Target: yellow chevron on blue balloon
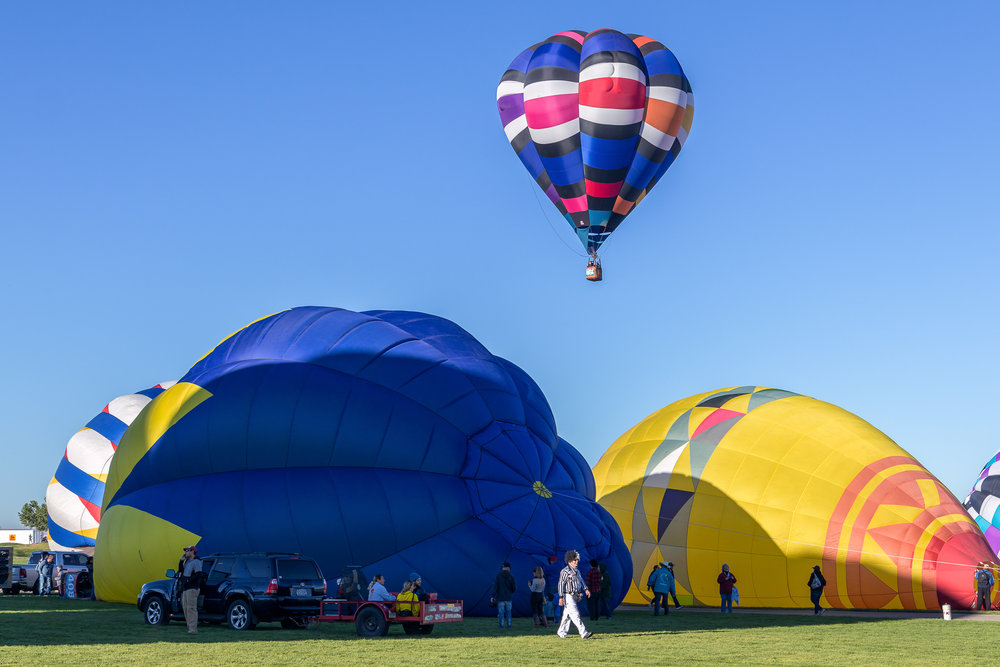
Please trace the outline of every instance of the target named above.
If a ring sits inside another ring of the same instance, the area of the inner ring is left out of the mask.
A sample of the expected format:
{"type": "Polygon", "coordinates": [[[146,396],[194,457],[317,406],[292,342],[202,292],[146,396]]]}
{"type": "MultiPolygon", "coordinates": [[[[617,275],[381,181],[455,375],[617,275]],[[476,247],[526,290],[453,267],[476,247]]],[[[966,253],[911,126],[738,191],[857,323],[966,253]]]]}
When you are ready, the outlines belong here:
{"type": "Polygon", "coordinates": [[[106,477],[105,493],[102,503],[102,513],[107,510],[108,504],[145,454],[152,448],[162,435],[194,408],[212,396],[211,392],[191,383],[180,382],[161,393],[139,414],[122,437],[112,461],[110,470],[106,477]]]}
{"type": "Polygon", "coordinates": [[[97,596],[102,600],[135,604],[137,588],[134,583],[162,579],[167,568],[175,568],[185,546],[199,543],[200,536],[163,519],[137,509],[123,505],[114,505],[102,516],[101,529],[101,540],[98,540],[94,557],[95,567],[94,577],[97,596]]]}
{"type": "Polygon", "coordinates": [[[261,317],[249,323],[245,326],[227,336],[197,360],[196,364],[202,361],[219,347],[239,333],[253,325],[259,322],[282,312],[286,312],[291,309],[286,309],[284,310],[261,317]]]}

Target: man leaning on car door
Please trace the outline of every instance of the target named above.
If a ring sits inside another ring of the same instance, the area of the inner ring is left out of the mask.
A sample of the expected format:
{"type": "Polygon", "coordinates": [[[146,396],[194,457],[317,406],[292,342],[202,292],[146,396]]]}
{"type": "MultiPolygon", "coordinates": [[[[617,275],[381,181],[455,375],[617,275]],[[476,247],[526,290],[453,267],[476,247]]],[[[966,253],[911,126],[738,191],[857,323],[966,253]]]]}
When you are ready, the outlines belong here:
{"type": "Polygon", "coordinates": [[[182,590],[182,607],[189,635],[197,633],[198,617],[197,603],[200,592],[201,581],[204,576],[202,572],[202,561],[197,558],[197,548],[193,545],[185,548],[183,560],[182,578],[181,582],[182,590]]]}

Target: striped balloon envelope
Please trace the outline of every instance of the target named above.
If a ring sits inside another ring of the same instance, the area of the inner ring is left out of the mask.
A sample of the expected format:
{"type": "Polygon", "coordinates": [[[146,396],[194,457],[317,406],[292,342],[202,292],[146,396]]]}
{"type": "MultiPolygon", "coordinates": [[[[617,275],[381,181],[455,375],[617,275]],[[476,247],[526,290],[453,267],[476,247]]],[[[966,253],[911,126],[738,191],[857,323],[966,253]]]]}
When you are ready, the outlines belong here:
{"type": "Polygon", "coordinates": [[[504,74],[497,90],[497,107],[509,142],[539,187],[575,229],[588,254],[595,255],[600,246],[653,187],[675,160],[690,131],[694,111],[692,89],[677,59],[663,44],[647,37],[603,29],[588,33],[576,30],[559,33],[519,53],[504,74]]]}
{"type": "Polygon", "coordinates": [[[51,548],[71,548],[84,549],[94,547],[99,525],[106,478],[119,442],[126,429],[150,401],[175,383],[167,382],[133,394],[124,395],[114,399],[82,429],[72,436],[67,445],[65,452],[47,489],[46,498],[48,521],[49,544],[51,548]]]}
{"type": "Polygon", "coordinates": [[[773,387],[743,386],[703,393],[670,404],[639,422],[614,442],[594,468],[597,500],[618,522],[633,559],[633,580],[624,602],[642,604],[651,597],[645,585],[653,565],[670,560],[675,564],[676,592],[683,604],[719,606],[720,592],[717,578],[725,562],[737,578],[741,604],[753,607],[811,607],[809,581],[813,566],[820,566],[828,585],[822,590],[823,607],[869,609],[935,609],[945,603],[968,609],[974,598],[973,575],[979,562],[993,560],[989,545],[960,502],[931,473],[890,438],[859,417],[828,403],[773,387]]]}
{"type": "Polygon", "coordinates": [[[1000,554],[1000,507],[1000,452],[997,452],[984,466],[972,490],[964,502],[964,506],[984,534],[994,553],[1000,554]]]}

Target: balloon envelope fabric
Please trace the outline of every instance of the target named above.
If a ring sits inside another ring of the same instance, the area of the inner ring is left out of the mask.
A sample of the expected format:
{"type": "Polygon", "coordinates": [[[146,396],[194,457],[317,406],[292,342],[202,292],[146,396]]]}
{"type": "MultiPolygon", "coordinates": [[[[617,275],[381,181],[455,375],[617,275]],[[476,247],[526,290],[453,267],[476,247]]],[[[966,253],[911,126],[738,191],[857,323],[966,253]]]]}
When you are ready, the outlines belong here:
{"type": "MultiPolygon", "coordinates": [[[[468,614],[493,614],[487,607],[495,575],[507,560],[524,590],[532,569],[571,547],[607,563],[615,605],[631,579],[631,561],[616,522],[595,502],[593,476],[584,458],[557,435],[551,410],[537,385],[520,368],[492,354],[457,324],[428,314],[394,311],[355,312],[333,308],[299,307],[257,321],[224,340],[146,410],[125,435],[113,463],[104,500],[104,523],[98,539],[95,578],[101,599],[133,601],[140,585],[175,565],[183,547],[194,542],[202,554],[218,551],[293,551],[316,558],[329,580],[347,565],[362,565],[369,575],[384,573],[390,590],[398,590],[411,571],[420,572],[424,587],[446,598],[464,599],[468,614]]],[[[517,613],[528,614],[527,590],[514,597],[517,613]]]]}
{"type": "Polygon", "coordinates": [[[593,254],[661,178],[678,155],[690,131],[695,107],[691,87],[677,59],[663,44],[647,37],[602,28],[589,33],[577,30],[563,31],[519,53],[503,75],[497,89],[497,107],[508,141],[533,179],[575,230],[587,251],[593,254]]]}
{"type": "Polygon", "coordinates": [[[742,605],[768,607],[810,607],[808,579],[814,565],[820,565],[827,581],[823,605],[838,608],[933,609],[946,602],[968,609],[975,595],[972,584],[976,563],[993,557],[987,543],[960,503],[941,483],[898,445],[865,421],[833,405],[790,392],[762,387],[735,387],[689,397],[653,413],[619,438],[595,466],[598,500],[620,523],[633,559],[633,582],[625,602],[642,603],[647,597],[645,579],[655,562],[674,561],[680,600],[702,605],[719,605],[720,597],[716,578],[725,562],[736,576],[742,605]]]}
{"type": "Polygon", "coordinates": [[[1000,554],[1000,497],[1000,451],[986,463],[974,487],[964,502],[964,506],[984,534],[991,548],[995,554],[1000,554]]]}
{"type": "Polygon", "coordinates": [[[95,546],[106,479],[114,453],[124,432],[143,408],[155,397],[174,384],[170,382],[159,384],[142,391],[117,397],[71,438],[46,492],[46,503],[48,515],[48,542],[51,549],[91,549],[95,546]]]}

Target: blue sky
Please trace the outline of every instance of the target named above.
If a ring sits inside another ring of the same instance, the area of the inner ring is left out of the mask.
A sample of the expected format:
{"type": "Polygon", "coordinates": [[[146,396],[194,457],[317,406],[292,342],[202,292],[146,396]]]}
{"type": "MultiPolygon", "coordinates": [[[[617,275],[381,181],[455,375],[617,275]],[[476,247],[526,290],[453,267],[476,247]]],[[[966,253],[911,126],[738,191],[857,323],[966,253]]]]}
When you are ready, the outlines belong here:
{"type": "Polygon", "coordinates": [[[466,3],[35,3],[8,3],[0,7],[0,221],[3,231],[0,348],[3,352],[0,526],[12,526],[24,501],[41,499],[69,438],[113,397],[179,377],[220,339],[254,319],[297,304],[426,311],[451,319],[533,376],[550,400],[561,433],[593,463],[618,436],[650,413],[682,397],[731,385],[771,385],[837,404],[885,431],[963,499],[984,463],[998,448],[993,385],[998,373],[997,276],[1000,133],[997,129],[1000,6],[988,2],[674,3],[660,2],[505,3],[487,18],[466,3]],[[495,84],[517,52],[557,31],[606,27],[653,36],[675,51],[696,93],[693,131],[675,165],[603,248],[605,282],[585,282],[583,252],[572,231],[535,187],[505,140],[495,109],[495,84]]]}

